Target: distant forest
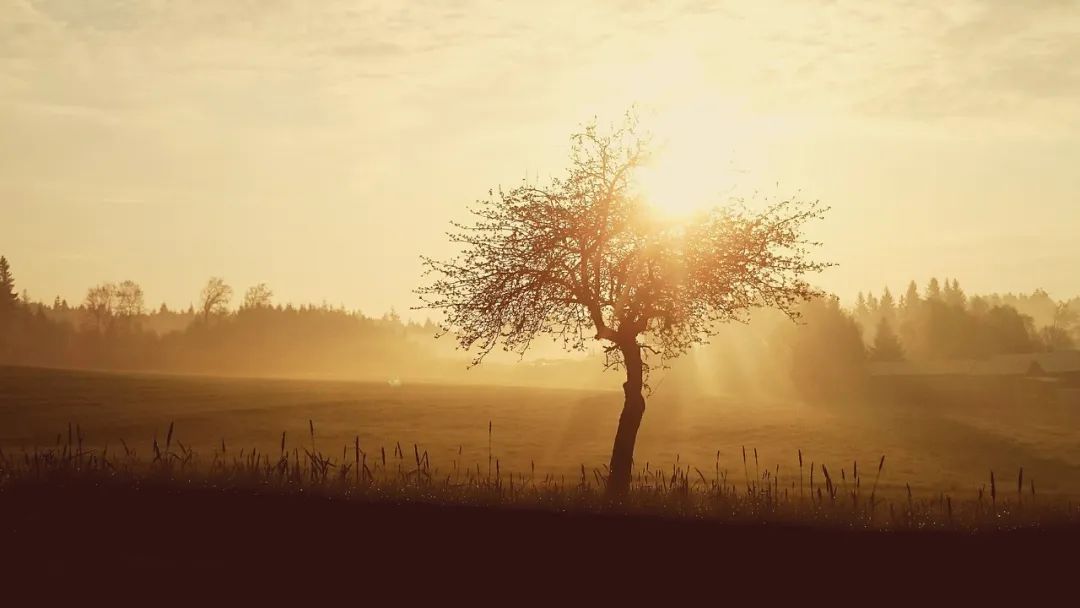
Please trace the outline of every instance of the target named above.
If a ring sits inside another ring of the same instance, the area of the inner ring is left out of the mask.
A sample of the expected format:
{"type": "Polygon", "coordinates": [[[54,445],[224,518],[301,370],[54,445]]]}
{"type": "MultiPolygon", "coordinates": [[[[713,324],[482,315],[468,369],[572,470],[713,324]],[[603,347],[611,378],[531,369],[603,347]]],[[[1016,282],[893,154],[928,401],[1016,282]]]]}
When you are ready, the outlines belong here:
{"type": "Polygon", "coordinates": [[[264,284],[250,287],[234,306],[234,289],[219,278],[210,279],[198,297],[198,304],[183,310],[173,310],[164,305],[148,310],[143,291],[136,282],[103,283],[90,288],[83,301],[73,305],[58,297],[50,305],[16,293],[14,273],[6,259],[0,260],[0,363],[78,368],[267,375],[304,375],[370,377],[391,377],[407,362],[410,367],[434,358],[431,347],[424,347],[436,330],[433,324],[406,323],[392,312],[377,318],[325,305],[274,304],[272,291],[264,284]]]}
{"type": "Polygon", "coordinates": [[[879,295],[860,293],[851,312],[854,319],[866,332],[871,358],[877,360],[979,358],[993,355],[1065,350],[1071,350],[1080,336],[1080,298],[1057,302],[1041,289],[1030,294],[978,295],[968,297],[956,279],[941,281],[932,278],[921,293],[913,280],[898,300],[887,287],[879,295]]]}
{"type": "MultiPolygon", "coordinates": [[[[210,278],[194,304],[183,310],[147,306],[142,288],[132,280],[91,286],[82,302],[72,304],[60,298],[42,303],[17,290],[14,271],[6,258],[0,258],[0,364],[138,371],[391,380],[398,378],[419,380],[608,386],[614,380],[600,376],[597,355],[562,360],[553,344],[538,344],[540,357],[518,365],[516,355],[463,374],[467,358],[453,349],[452,340],[433,340],[438,328],[433,322],[406,322],[393,312],[376,317],[328,305],[275,304],[271,289],[263,283],[249,288],[239,297],[222,278],[210,278]]],[[[833,296],[804,304],[798,324],[767,310],[754,314],[747,324],[733,324],[709,344],[658,378],[656,384],[703,387],[728,392],[760,392],[762,386],[790,388],[804,394],[830,394],[855,385],[869,362],[968,358],[1073,349],[1080,338],[1080,298],[1057,302],[1041,289],[1029,294],[967,295],[956,280],[929,280],[921,290],[913,280],[898,298],[887,287],[878,293],[860,293],[853,306],[845,307],[833,296]]]]}

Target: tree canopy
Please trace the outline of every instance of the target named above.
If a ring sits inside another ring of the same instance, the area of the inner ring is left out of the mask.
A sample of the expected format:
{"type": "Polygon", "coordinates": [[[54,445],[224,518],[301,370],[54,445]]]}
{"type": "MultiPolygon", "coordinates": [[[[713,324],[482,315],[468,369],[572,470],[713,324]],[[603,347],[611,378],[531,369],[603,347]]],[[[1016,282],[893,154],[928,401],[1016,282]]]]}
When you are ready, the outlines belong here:
{"type": "Polygon", "coordinates": [[[661,218],[637,190],[634,171],[649,161],[649,140],[632,114],[623,123],[604,131],[593,122],[571,137],[570,170],[546,184],[523,183],[511,189],[498,189],[472,207],[473,223],[456,223],[450,240],[461,246],[461,255],[448,260],[422,259],[433,280],[418,291],[424,305],[445,312],[444,330],[455,334],[460,345],[476,352],[475,363],[496,347],[524,353],[539,334],[559,335],[568,349],[581,349],[592,339],[607,341],[610,364],[621,364],[627,347],[640,346],[664,359],[675,357],[708,338],[720,322],[743,320],[750,309],[771,306],[797,317],[795,304],[820,294],[805,278],[828,265],[809,258],[811,243],[803,236],[803,226],[826,212],[817,202],[784,200],[755,211],[740,201],[699,213],[685,223],[661,218]]]}

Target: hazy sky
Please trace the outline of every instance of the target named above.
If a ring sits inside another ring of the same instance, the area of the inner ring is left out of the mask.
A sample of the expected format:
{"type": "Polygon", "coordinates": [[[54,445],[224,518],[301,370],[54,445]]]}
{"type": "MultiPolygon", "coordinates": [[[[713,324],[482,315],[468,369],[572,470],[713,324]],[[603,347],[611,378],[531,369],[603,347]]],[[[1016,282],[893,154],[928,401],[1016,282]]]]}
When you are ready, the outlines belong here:
{"type": "Polygon", "coordinates": [[[1080,3],[997,0],[974,2],[623,2],[341,1],[0,0],[0,251],[12,261],[19,284],[38,298],[80,300],[91,283],[132,278],[143,285],[150,304],[188,305],[210,275],[222,275],[239,290],[265,280],[281,300],[338,302],[373,313],[413,304],[421,253],[446,254],[445,223],[491,186],[562,171],[569,132],[589,117],[613,118],[636,102],[675,158],[684,158],[686,196],[759,190],[822,199],[834,209],[814,235],[827,243],[822,255],[838,263],[820,282],[843,295],[932,274],[957,276],[970,291],[1048,289],[1053,296],[1080,295],[1080,3]]]}

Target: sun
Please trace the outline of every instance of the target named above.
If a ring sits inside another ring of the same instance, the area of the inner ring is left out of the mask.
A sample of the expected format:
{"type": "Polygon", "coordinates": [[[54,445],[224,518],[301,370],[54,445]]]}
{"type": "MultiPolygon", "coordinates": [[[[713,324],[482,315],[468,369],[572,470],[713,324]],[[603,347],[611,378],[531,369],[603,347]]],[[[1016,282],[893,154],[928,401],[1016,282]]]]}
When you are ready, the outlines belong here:
{"type": "Polygon", "coordinates": [[[663,215],[674,217],[686,217],[721,204],[730,179],[723,165],[713,166],[706,149],[663,149],[645,165],[639,168],[636,179],[640,194],[649,206],[663,215]]]}
{"type": "Polygon", "coordinates": [[[637,171],[635,178],[639,193],[649,206],[661,214],[673,218],[683,218],[723,204],[738,183],[739,173],[731,154],[731,141],[726,135],[731,132],[724,127],[725,120],[707,111],[695,111],[686,108],[667,114],[656,122],[653,131],[654,154],[637,171]]]}

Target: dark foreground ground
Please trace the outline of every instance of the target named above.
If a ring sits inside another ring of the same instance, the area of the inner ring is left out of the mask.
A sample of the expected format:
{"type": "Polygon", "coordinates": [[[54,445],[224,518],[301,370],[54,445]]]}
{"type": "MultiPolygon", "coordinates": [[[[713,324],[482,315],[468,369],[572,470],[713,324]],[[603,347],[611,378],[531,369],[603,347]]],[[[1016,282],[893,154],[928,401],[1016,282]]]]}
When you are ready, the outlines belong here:
{"type": "Polygon", "coordinates": [[[584,597],[708,597],[718,602],[739,597],[755,597],[769,605],[786,596],[810,602],[869,603],[909,598],[940,605],[944,598],[1016,597],[1026,605],[1066,588],[1065,604],[1075,602],[1080,528],[1066,527],[990,532],[874,532],[807,526],[741,525],[597,514],[577,514],[420,504],[377,504],[313,497],[199,489],[29,485],[0,490],[0,578],[5,598],[21,597],[45,606],[69,593],[88,599],[105,590],[128,592],[145,585],[167,595],[224,585],[265,595],[285,586],[355,598],[392,597],[404,607],[420,596],[467,596],[486,604],[514,605],[543,593],[564,598],[572,606],[584,597]]]}

